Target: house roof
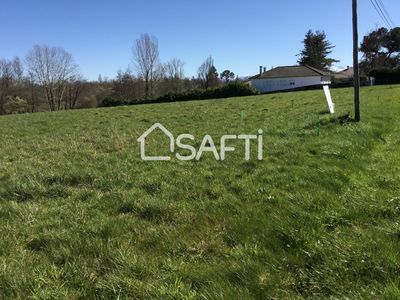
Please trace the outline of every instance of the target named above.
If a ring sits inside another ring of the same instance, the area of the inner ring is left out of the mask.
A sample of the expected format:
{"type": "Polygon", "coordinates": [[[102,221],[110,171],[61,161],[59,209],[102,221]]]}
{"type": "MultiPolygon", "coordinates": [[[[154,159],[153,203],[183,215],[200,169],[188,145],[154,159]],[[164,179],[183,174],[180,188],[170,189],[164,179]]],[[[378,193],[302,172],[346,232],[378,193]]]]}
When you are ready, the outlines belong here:
{"type": "Polygon", "coordinates": [[[354,68],[352,67],[348,67],[348,68],[342,71],[335,74],[335,77],[340,78],[350,78],[354,76],[354,68]]]}
{"type": "Polygon", "coordinates": [[[252,77],[249,79],[254,79],[275,78],[298,77],[324,76],[330,76],[330,73],[315,68],[307,65],[300,65],[298,66],[287,66],[277,67],[252,77]]]}

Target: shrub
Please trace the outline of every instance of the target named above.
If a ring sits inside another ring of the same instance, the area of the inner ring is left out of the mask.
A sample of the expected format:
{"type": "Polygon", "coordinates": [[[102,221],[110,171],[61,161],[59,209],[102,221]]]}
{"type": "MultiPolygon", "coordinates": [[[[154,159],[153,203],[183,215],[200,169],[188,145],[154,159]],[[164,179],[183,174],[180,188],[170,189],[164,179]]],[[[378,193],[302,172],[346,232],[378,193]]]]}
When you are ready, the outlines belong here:
{"type": "MultiPolygon", "coordinates": [[[[354,85],[354,81],[353,77],[345,78],[340,78],[332,77],[331,89],[332,88],[336,88],[353,87],[354,85]]],[[[364,75],[360,75],[360,85],[363,86],[369,86],[370,84],[369,78],[364,75]]]]}
{"type": "Polygon", "coordinates": [[[375,84],[379,85],[388,84],[395,84],[400,83],[400,68],[396,69],[398,70],[374,70],[370,72],[370,76],[375,78],[375,84]]]}
{"type": "Polygon", "coordinates": [[[198,100],[215,99],[235,97],[248,96],[255,95],[259,94],[255,88],[249,85],[242,82],[235,82],[229,84],[211,89],[195,89],[187,92],[181,93],[168,93],[155,99],[132,100],[128,100],[118,99],[110,97],[105,98],[102,102],[102,107],[107,107],[127,105],[141,104],[154,103],[162,103],[183,101],[198,100]]]}
{"type": "Polygon", "coordinates": [[[202,90],[198,89],[192,90],[188,92],[182,93],[170,93],[160,97],[151,102],[163,103],[161,102],[174,102],[179,101],[198,100],[215,99],[235,97],[257,95],[258,93],[253,87],[247,84],[240,82],[235,82],[230,84],[215,88],[202,90]]]}
{"type": "Polygon", "coordinates": [[[103,107],[107,107],[122,106],[131,104],[129,100],[122,99],[118,99],[111,97],[107,97],[102,101],[101,106],[103,107]]]}
{"type": "Polygon", "coordinates": [[[4,107],[6,114],[10,114],[25,113],[27,110],[28,105],[27,101],[17,96],[7,96],[5,105],[4,106],[4,107]]]}

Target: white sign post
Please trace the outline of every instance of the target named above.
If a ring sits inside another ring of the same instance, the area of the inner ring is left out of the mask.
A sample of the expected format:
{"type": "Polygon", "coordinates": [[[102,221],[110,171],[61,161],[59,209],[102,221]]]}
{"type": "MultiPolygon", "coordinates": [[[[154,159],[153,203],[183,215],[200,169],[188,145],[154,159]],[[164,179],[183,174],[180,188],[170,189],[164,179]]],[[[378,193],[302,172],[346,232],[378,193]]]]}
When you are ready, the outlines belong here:
{"type": "Polygon", "coordinates": [[[334,114],[335,110],[335,104],[333,103],[329,87],[328,85],[323,85],[323,89],[325,94],[329,109],[331,114],[334,114]]]}

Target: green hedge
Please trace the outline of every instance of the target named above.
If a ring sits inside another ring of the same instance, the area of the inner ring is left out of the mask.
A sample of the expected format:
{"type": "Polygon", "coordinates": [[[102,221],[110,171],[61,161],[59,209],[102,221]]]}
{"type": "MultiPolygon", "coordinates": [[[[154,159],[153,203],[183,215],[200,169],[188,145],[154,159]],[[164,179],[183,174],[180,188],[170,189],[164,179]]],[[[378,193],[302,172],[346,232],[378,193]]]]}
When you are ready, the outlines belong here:
{"type": "Polygon", "coordinates": [[[227,85],[211,89],[202,90],[198,89],[194,90],[184,93],[170,93],[160,97],[155,100],[155,101],[160,103],[165,102],[185,101],[192,100],[198,100],[215,99],[235,97],[257,95],[258,93],[254,88],[247,84],[239,82],[235,82],[227,85]]]}
{"type": "Polygon", "coordinates": [[[375,78],[375,84],[379,85],[390,84],[396,84],[400,83],[400,68],[396,69],[398,70],[374,70],[370,72],[370,76],[375,78]]]}
{"type": "Polygon", "coordinates": [[[226,85],[211,89],[197,89],[193,90],[183,93],[169,93],[155,99],[133,100],[125,100],[117,99],[110,97],[105,98],[102,102],[103,107],[119,106],[124,105],[144,104],[151,103],[162,103],[184,101],[196,100],[217,99],[235,97],[248,96],[255,95],[259,94],[253,87],[247,84],[240,82],[235,82],[226,85]]]}
{"type": "Polygon", "coordinates": [[[119,106],[130,105],[132,104],[131,101],[127,100],[120,99],[114,98],[110,96],[104,99],[101,104],[102,107],[110,107],[119,106]]]}

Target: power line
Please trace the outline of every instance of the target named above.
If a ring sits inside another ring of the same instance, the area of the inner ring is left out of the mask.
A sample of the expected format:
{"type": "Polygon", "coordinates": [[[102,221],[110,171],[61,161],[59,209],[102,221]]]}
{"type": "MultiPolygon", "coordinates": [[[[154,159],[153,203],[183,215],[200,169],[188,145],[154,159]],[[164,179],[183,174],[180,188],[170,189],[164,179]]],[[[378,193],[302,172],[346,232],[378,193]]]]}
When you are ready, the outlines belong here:
{"type": "Polygon", "coordinates": [[[389,19],[383,10],[381,6],[377,0],[374,0],[374,1],[377,6],[379,10],[382,14],[386,21],[390,26],[392,28],[393,28],[392,24],[389,20],[389,19]]]}
{"type": "Polygon", "coordinates": [[[390,28],[392,28],[392,27],[390,23],[383,12],[379,5],[379,3],[375,0],[370,0],[370,1],[374,7],[376,11],[386,25],[390,28]]]}
{"type": "Polygon", "coordinates": [[[386,15],[392,26],[392,27],[396,27],[396,25],[393,21],[393,20],[387,10],[382,0],[378,0],[383,10],[386,15]]]}
{"type": "Polygon", "coordinates": [[[392,28],[392,27],[389,22],[383,14],[381,10],[379,9],[378,8],[379,5],[378,4],[375,0],[375,2],[372,0],[370,0],[371,4],[372,4],[376,11],[379,15],[383,21],[388,27],[392,28]]]}

